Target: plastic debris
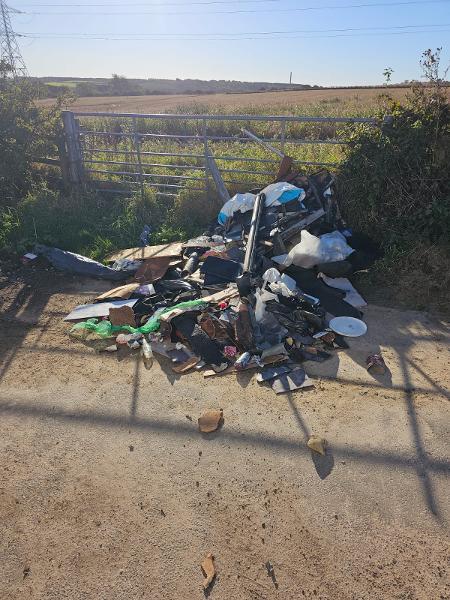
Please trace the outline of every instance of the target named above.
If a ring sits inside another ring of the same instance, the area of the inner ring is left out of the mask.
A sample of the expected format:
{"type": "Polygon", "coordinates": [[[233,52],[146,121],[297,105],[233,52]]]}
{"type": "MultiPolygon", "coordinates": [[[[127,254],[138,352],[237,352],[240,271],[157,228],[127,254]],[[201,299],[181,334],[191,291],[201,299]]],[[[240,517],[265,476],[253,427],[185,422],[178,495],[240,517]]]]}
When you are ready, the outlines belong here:
{"type": "Polygon", "coordinates": [[[153,363],[153,354],[151,346],[149,342],[143,336],[142,340],[141,351],[145,368],[148,370],[152,367],[153,363]]]}
{"type": "Polygon", "coordinates": [[[340,335],[347,337],[359,337],[367,333],[367,325],[362,321],[358,319],[351,317],[336,317],[330,321],[329,326],[334,332],[340,335]]]}
{"type": "Polygon", "coordinates": [[[314,387],[314,384],[302,368],[298,368],[273,380],[272,387],[276,394],[286,393],[292,391],[303,388],[314,387]]]}
{"type": "Polygon", "coordinates": [[[344,260],[354,251],[347,243],[345,237],[337,231],[329,234],[324,235],[319,238],[311,234],[306,230],[301,231],[301,242],[294,247],[289,253],[284,263],[285,266],[293,265],[309,269],[319,264],[344,260]]]}
{"type": "MultiPolygon", "coordinates": [[[[100,351],[113,346],[118,349],[118,359],[140,354],[147,369],[151,367],[155,356],[167,359],[173,372],[181,375],[205,367],[202,374],[207,378],[256,370],[258,382],[268,381],[277,395],[314,386],[302,365],[312,361],[319,363],[330,358],[335,350],[349,348],[343,335],[362,335],[367,329],[359,309],[365,303],[348,280],[336,278],[370,266],[370,246],[364,236],[348,230],[341,216],[334,192],[333,176],[324,170],[308,176],[296,172],[293,159],[283,156],[277,179],[261,189],[227,198],[218,218],[206,232],[188,241],[147,247],[149,228],[142,223],[141,247],[122,250],[108,257],[121,272],[61,250],[63,261],[71,260],[84,274],[87,264],[94,274],[98,269],[114,278],[125,276],[135,282],[117,287],[97,297],[95,303],[77,307],[66,319],[81,321],[71,327],[70,336],[100,351]],[[338,318],[328,322],[328,313],[338,318]]],[[[222,414],[213,411],[198,420],[206,431],[216,431],[222,414]]],[[[368,361],[368,372],[376,372],[377,360],[368,361]]]]}
{"type": "Polygon", "coordinates": [[[197,301],[186,302],[161,310],[159,314],[155,314],[146,324],[140,327],[136,328],[127,325],[117,326],[113,326],[109,321],[98,322],[98,319],[90,319],[85,322],[79,323],[73,326],[71,332],[85,329],[95,333],[100,337],[111,337],[115,333],[126,330],[130,333],[138,333],[147,334],[158,330],[160,326],[161,317],[165,314],[172,312],[176,310],[180,311],[189,310],[193,308],[203,308],[207,305],[202,301],[197,301]]]}
{"type": "Polygon", "coordinates": [[[387,367],[383,358],[381,354],[372,354],[368,356],[366,360],[367,370],[371,373],[379,375],[385,374],[387,370],[387,367]]]}
{"type": "Polygon", "coordinates": [[[44,256],[56,269],[79,275],[86,276],[115,281],[123,280],[128,276],[128,272],[113,269],[93,260],[78,254],[38,244],[35,247],[35,253],[44,256]]]}

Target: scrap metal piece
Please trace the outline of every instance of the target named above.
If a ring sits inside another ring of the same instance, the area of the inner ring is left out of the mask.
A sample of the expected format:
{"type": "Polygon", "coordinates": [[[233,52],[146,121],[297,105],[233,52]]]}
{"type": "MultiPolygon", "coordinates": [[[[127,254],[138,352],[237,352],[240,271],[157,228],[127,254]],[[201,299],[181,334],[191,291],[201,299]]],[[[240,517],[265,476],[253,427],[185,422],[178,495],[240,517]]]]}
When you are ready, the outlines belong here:
{"type": "Polygon", "coordinates": [[[265,203],[265,194],[261,193],[256,196],[247,244],[243,270],[243,274],[236,279],[236,283],[241,297],[247,297],[251,291],[251,278],[254,262],[256,244],[259,231],[259,226],[261,217],[265,203]]]}

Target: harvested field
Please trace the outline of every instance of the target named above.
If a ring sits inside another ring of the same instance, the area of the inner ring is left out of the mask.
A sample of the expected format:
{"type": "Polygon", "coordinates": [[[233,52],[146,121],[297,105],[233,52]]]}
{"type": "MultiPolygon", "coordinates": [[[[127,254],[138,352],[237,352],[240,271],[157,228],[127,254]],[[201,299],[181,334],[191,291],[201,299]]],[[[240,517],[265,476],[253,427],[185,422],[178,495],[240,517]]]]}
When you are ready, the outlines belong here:
{"type": "MultiPolygon", "coordinates": [[[[357,112],[358,106],[375,104],[378,97],[384,90],[379,88],[354,88],[352,89],[336,89],[253,93],[241,94],[182,95],[119,96],[115,97],[89,97],[77,99],[73,105],[73,110],[82,111],[141,112],[141,113],[162,112],[173,110],[181,105],[192,104],[197,104],[201,106],[217,106],[234,109],[238,107],[246,108],[253,106],[295,106],[320,103],[327,105],[337,106],[341,103],[353,104],[357,112]]],[[[389,93],[396,98],[403,98],[407,92],[408,88],[390,88],[389,93]]],[[[50,105],[54,103],[55,99],[46,99],[40,103],[44,105],[50,105]]]]}

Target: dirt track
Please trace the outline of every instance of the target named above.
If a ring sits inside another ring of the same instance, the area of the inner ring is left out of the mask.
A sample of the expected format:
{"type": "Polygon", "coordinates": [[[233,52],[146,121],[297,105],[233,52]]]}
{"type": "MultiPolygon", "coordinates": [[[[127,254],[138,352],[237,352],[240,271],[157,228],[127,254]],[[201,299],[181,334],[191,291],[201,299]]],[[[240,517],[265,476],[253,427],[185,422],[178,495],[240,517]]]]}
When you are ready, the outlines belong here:
{"type": "Polygon", "coordinates": [[[30,281],[4,282],[0,291],[1,326],[0,363],[0,565],[0,598],[4,599],[184,600],[202,598],[200,563],[208,552],[215,554],[219,573],[210,597],[219,600],[301,599],[316,600],[448,600],[450,596],[449,568],[450,470],[449,354],[450,329],[446,323],[419,313],[370,306],[367,311],[368,335],[352,342],[350,350],[321,365],[306,363],[308,373],[317,381],[315,390],[277,397],[249,374],[204,380],[200,373],[177,377],[165,362],[146,372],[135,360],[118,363],[115,356],[96,355],[79,343],[70,342],[62,318],[76,303],[88,301],[107,284],[50,274],[36,276],[30,281]],[[222,406],[226,420],[223,429],[208,439],[199,435],[195,421],[204,409],[222,406]],[[373,380],[362,367],[366,355],[381,347],[392,375],[373,380]],[[330,449],[325,460],[312,456],[304,441],[311,430],[328,438],[330,449]],[[263,565],[267,560],[274,564],[276,583],[269,577],[263,565]]]}
{"type": "MultiPolygon", "coordinates": [[[[309,90],[290,92],[269,92],[238,94],[184,95],[164,95],[109,97],[95,97],[79,98],[72,106],[74,110],[84,112],[94,111],[123,112],[139,112],[143,113],[160,112],[172,110],[179,106],[193,103],[206,106],[220,106],[226,108],[247,107],[255,105],[286,106],[292,106],[331,101],[333,106],[337,98],[345,102],[351,101],[357,104],[365,104],[373,102],[384,91],[380,89],[362,89],[309,90]]],[[[396,98],[402,98],[408,90],[404,89],[393,89],[389,92],[396,98]]],[[[44,105],[50,105],[55,102],[51,98],[40,102],[44,105]]]]}

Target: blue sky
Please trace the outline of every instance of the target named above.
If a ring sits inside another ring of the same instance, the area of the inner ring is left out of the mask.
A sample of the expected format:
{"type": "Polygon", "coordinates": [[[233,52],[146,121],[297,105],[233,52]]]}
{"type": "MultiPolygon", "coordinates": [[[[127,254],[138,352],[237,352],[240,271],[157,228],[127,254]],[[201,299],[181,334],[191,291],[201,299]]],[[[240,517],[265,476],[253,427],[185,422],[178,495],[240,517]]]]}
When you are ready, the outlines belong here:
{"type": "Polygon", "coordinates": [[[289,80],[289,72],[293,71],[293,82],[323,85],[338,85],[379,84],[383,82],[382,72],[386,66],[394,69],[393,82],[420,77],[418,63],[421,51],[443,45],[443,63],[448,62],[450,43],[450,1],[398,5],[394,2],[378,0],[267,0],[231,1],[221,0],[133,0],[127,1],[115,0],[7,0],[10,6],[27,14],[12,15],[13,27],[17,32],[44,35],[35,39],[21,38],[19,42],[30,73],[35,76],[109,77],[113,72],[132,77],[223,79],[284,82],[289,80]],[[112,38],[128,34],[130,39],[86,40],[89,34],[112,38]],[[383,3],[383,6],[344,8],[349,5],[383,3]],[[375,29],[375,28],[418,26],[410,29],[375,29]],[[322,10],[297,10],[309,7],[329,7],[322,10]],[[263,36],[258,32],[283,32],[263,36]],[[48,39],[48,34],[62,37],[48,39]],[[361,28],[372,28],[359,31],[347,31],[361,28]]]}

